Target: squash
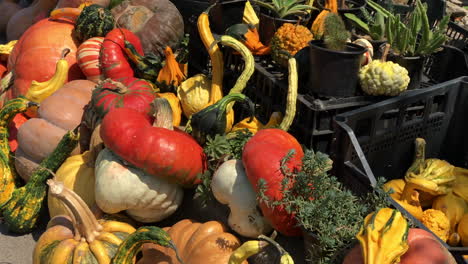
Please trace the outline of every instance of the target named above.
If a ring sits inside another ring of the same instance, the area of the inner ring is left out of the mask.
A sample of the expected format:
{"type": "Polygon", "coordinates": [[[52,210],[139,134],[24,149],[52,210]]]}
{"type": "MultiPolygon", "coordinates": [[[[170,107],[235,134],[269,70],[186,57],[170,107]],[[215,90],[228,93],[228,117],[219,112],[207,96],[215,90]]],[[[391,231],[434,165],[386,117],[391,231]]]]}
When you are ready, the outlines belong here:
{"type": "MultiPolygon", "coordinates": [[[[270,128],[261,130],[254,135],[244,146],[242,156],[242,160],[250,183],[258,194],[260,190],[260,180],[264,181],[266,189],[264,193],[270,200],[278,200],[282,198],[282,188],[281,184],[282,180],[285,176],[280,168],[281,161],[292,149],[296,153],[290,158],[286,165],[290,170],[300,170],[304,153],[300,144],[293,136],[283,130],[270,128]]],[[[264,217],[268,219],[274,229],[283,234],[289,236],[298,236],[302,234],[301,230],[297,225],[294,215],[287,213],[286,209],[280,206],[270,207],[262,200],[259,204],[264,217]]]]}
{"type": "Polygon", "coordinates": [[[338,14],[338,5],[337,0],[325,0],[325,4],[324,8],[317,16],[313,22],[311,27],[311,31],[314,37],[314,39],[321,39],[323,35],[324,31],[324,29],[325,19],[329,13],[334,13],[338,14]]]}
{"type": "Polygon", "coordinates": [[[199,176],[206,168],[206,162],[202,147],[188,134],[177,129],[173,129],[172,111],[168,102],[163,98],[157,98],[155,101],[155,121],[154,126],[147,115],[130,108],[115,108],[109,111],[102,121],[100,130],[100,134],[105,146],[111,150],[128,163],[158,178],[166,180],[171,183],[177,183],[188,187],[200,182],[199,176]]]}
{"type": "Polygon", "coordinates": [[[466,213],[461,219],[458,226],[457,231],[457,232],[460,236],[461,242],[464,247],[468,247],[468,213],[466,213]]]}
{"type": "Polygon", "coordinates": [[[36,224],[39,217],[40,212],[44,205],[43,201],[47,193],[47,188],[46,181],[60,166],[70,154],[76,146],[78,142],[79,136],[77,132],[78,128],[74,128],[76,130],[67,132],[62,138],[51,154],[41,162],[38,169],[34,171],[29,182],[25,186],[15,189],[10,199],[2,209],[4,220],[9,230],[18,233],[27,233],[32,231],[36,224]]]}
{"type": "Polygon", "coordinates": [[[1,169],[0,184],[0,208],[11,199],[12,194],[16,187],[16,172],[13,165],[13,157],[10,151],[10,146],[8,140],[9,131],[8,130],[8,125],[18,113],[24,112],[37,104],[29,101],[23,97],[21,97],[8,101],[4,107],[0,109],[0,165],[1,169]]]}
{"type": "Polygon", "coordinates": [[[455,183],[453,185],[452,189],[454,194],[465,200],[466,203],[468,203],[468,169],[461,168],[459,167],[455,167],[454,169],[454,173],[456,177],[455,183]]]}
{"type": "Polygon", "coordinates": [[[72,36],[72,31],[75,26],[64,19],[59,20],[43,19],[30,27],[22,36],[18,41],[8,59],[8,67],[9,71],[13,71],[15,75],[14,80],[14,86],[6,92],[6,100],[8,100],[26,94],[31,85],[32,80],[39,82],[43,82],[48,80],[54,75],[56,68],[56,62],[60,59],[62,51],[67,48],[71,50],[66,58],[70,68],[67,81],[78,79],[82,79],[83,76],[76,62],[77,41],[72,36]]]}
{"type": "MultiPolygon", "coordinates": [[[[267,55],[271,52],[270,46],[267,46],[261,43],[259,34],[257,29],[254,25],[246,23],[248,24],[237,24],[230,27],[226,30],[226,34],[231,36],[242,42],[252,53],[252,54],[258,56],[267,55]]],[[[251,6],[250,5],[247,0],[246,5],[247,10],[247,5],[251,6]]]]}
{"type": "Polygon", "coordinates": [[[456,227],[460,222],[464,214],[468,213],[468,204],[461,198],[451,192],[446,195],[442,195],[435,198],[432,205],[432,208],[438,210],[442,211],[448,218],[450,222],[450,226],[451,232],[456,231],[456,227]]]}
{"type": "Polygon", "coordinates": [[[104,76],[99,64],[100,52],[104,39],[103,37],[94,37],[87,40],[80,44],[77,51],[77,61],[79,66],[81,70],[88,80],[98,83],[99,81],[104,80],[104,76]]]}
{"type": "MultiPolygon", "coordinates": [[[[95,83],[85,80],[76,80],[66,84],[42,102],[38,112],[38,117],[29,119],[19,128],[18,135],[18,139],[19,145],[16,151],[16,156],[15,165],[19,175],[24,179],[28,180],[32,172],[42,160],[50,154],[57,145],[61,137],[69,130],[74,128],[80,124],[82,118],[84,106],[89,102],[95,83]]],[[[76,148],[71,155],[75,155],[80,153],[80,149],[76,148]]]]}
{"type": "Polygon", "coordinates": [[[173,126],[175,127],[180,126],[182,115],[182,111],[180,103],[180,101],[174,93],[168,92],[166,93],[157,93],[155,94],[156,98],[164,98],[169,101],[172,110],[173,116],[173,126]]]}
{"type": "Polygon", "coordinates": [[[173,53],[171,47],[167,46],[164,51],[165,55],[165,64],[161,70],[160,70],[157,78],[157,82],[164,85],[178,87],[181,82],[187,77],[182,71],[173,53]]]}
{"type": "Polygon", "coordinates": [[[89,39],[93,37],[103,37],[114,28],[114,19],[111,12],[106,8],[97,4],[93,4],[88,6],[84,7],[77,19],[75,28],[74,33],[77,39],[82,42],[89,39]]]}
{"type": "Polygon", "coordinates": [[[101,70],[106,78],[117,79],[129,77],[134,77],[135,73],[130,63],[127,59],[126,53],[124,49],[126,45],[124,44],[127,42],[133,45],[135,52],[142,56],[144,55],[140,40],[137,36],[130,31],[124,28],[115,28],[105,35],[100,54],[100,64],[101,70]]]}
{"type": "Polygon", "coordinates": [[[405,187],[404,188],[400,197],[395,199],[394,197],[394,200],[398,203],[406,210],[417,219],[420,220],[422,219],[423,213],[422,207],[420,201],[420,194],[418,190],[417,189],[419,186],[413,183],[406,183],[405,187]]]}
{"type": "Polygon", "coordinates": [[[313,40],[313,36],[311,32],[308,28],[304,26],[299,24],[295,25],[291,23],[285,23],[280,26],[271,39],[270,48],[271,46],[271,56],[273,61],[284,67],[288,66],[288,60],[290,56],[295,56],[297,52],[298,52],[309,45],[309,42],[313,40]]]}
{"type": "Polygon", "coordinates": [[[169,45],[173,50],[178,46],[184,35],[184,24],[183,19],[180,13],[173,3],[168,0],[129,0],[121,3],[111,10],[116,22],[116,26],[128,29],[137,35],[141,40],[144,52],[146,54],[152,53],[160,56],[164,56],[164,49],[169,45]]]}
{"type": "Polygon", "coordinates": [[[58,2],[56,8],[67,8],[71,7],[72,8],[76,8],[83,4],[84,3],[98,4],[104,7],[108,7],[110,2],[110,0],[58,0],[58,2]]]}
{"type": "MultiPolygon", "coordinates": [[[[95,154],[91,151],[87,151],[82,154],[75,155],[67,158],[57,171],[55,174],[54,180],[64,183],[62,184],[71,190],[81,197],[88,207],[92,208],[96,205],[94,188],[95,178],[94,170],[95,154]]],[[[61,201],[52,194],[50,189],[47,196],[49,213],[51,218],[60,215],[68,215],[68,211],[61,201]]]]}
{"type": "Polygon", "coordinates": [[[96,202],[100,209],[109,214],[117,213],[125,210],[128,215],[139,222],[148,223],[161,221],[174,213],[182,202],[183,196],[183,189],[176,185],[168,183],[161,179],[155,178],[139,169],[124,165],[124,161],[107,149],[103,149],[99,154],[96,160],[96,174],[95,186],[96,202]]]}
{"type": "Polygon", "coordinates": [[[399,198],[401,197],[404,187],[405,187],[405,183],[404,179],[395,179],[387,182],[383,185],[383,189],[386,193],[390,191],[391,188],[393,190],[392,193],[388,194],[395,200],[401,199],[399,198]]]}
{"type": "Polygon", "coordinates": [[[442,211],[434,209],[428,209],[423,212],[422,220],[421,218],[421,223],[423,224],[443,241],[445,242],[448,240],[449,236],[451,227],[450,226],[450,222],[446,215],[442,211]]]}
{"type": "Polygon", "coordinates": [[[20,38],[26,30],[39,20],[47,17],[50,12],[55,6],[57,4],[57,0],[34,0],[31,5],[15,13],[15,15],[11,17],[7,24],[6,35],[8,41],[21,39],[20,38]]]}
{"type": "Polygon", "coordinates": [[[267,128],[274,128],[280,124],[283,117],[283,115],[279,112],[273,112],[271,115],[269,120],[267,124],[263,125],[255,116],[251,122],[249,117],[242,120],[238,123],[233,126],[231,132],[237,131],[240,130],[247,129],[253,134],[257,133],[259,130],[267,128]]]}
{"type": "Polygon", "coordinates": [[[98,263],[110,263],[111,258],[115,255],[117,248],[128,235],[135,232],[135,228],[128,224],[123,222],[109,220],[97,219],[79,196],[59,182],[48,180],[50,192],[56,198],[61,200],[70,211],[71,216],[65,215],[56,216],[50,220],[47,230],[43,233],[37,242],[33,254],[33,264],[44,264],[75,263],[79,264],[98,263]]]}
{"type": "Polygon", "coordinates": [[[87,109],[86,117],[88,124],[95,124],[101,120],[109,111],[115,108],[121,107],[132,108],[149,116],[151,108],[150,103],[156,98],[152,87],[146,80],[130,77],[127,77],[115,80],[107,79],[99,83],[93,91],[89,109],[87,109]]]}
{"type": "Polygon", "coordinates": [[[44,82],[38,82],[34,80],[32,81],[31,86],[27,92],[25,97],[35,102],[40,103],[49,96],[64,85],[66,81],[68,73],[69,67],[67,60],[65,58],[70,51],[69,49],[64,49],[62,52],[61,58],[57,61],[56,65],[56,69],[54,74],[51,79],[44,82]]]}
{"type": "MultiPolygon", "coordinates": [[[[455,264],[456,262],[452,255],[449,252],[433,235],[427,231],[417,228],[410,228],[407,237],[407,244],[410,246],[407,252],[401,256],[399,264],[435,264],[440,263],[451,264],[455,264]]],[[[347,254],[342,264],[364,264],[362,249],[361,245],[357,245],[347,254]]]]}
{"type": "MultiPolygon", "coordinates": [[[[170,227],[162,228],[170,235],[182,261],[186,264],[214,264],[227,263],[231,255],[240,245],[240,240],[233,235],[227,232],[227,229],[219,222],[215,221],[211,221],[203,223],[198,223],[188,219],[184,219],[170,227]]],[[[180,263],[177,259],[175,252],[169,248],[153,244],[144,244],[142,248],[142,253],[143,257],[136,264],[154,264],[166,261],[173,264],[180,263]]]]}
{"type": "Polygon", "coordinates": [[[18,4],[17,1],[13,0],[2,0],[0,3],[0,10],[2,10],[2,15],[0,18],[0,35],[5,36],[7,26],[8,22],[18,11],[22,9],[21,5],[18,4]]]}

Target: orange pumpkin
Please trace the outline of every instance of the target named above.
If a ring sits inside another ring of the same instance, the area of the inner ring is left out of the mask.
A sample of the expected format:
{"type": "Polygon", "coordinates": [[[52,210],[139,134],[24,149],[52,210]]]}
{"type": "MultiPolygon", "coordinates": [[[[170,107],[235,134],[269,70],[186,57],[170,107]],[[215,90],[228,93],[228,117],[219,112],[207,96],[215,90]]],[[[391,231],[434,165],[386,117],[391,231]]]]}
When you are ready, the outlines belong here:
{"type": "Polygon", "coordinates": [[[14,71],[15,75],[14,86],[6,92],[6,100],[12,99],[21,95],[25,95],[29,88],[32,80],[43,82],[49,80],[55,73],[57,61],[61,58],[62,51],[66,48],[70,49],[70,52],[66,58],[70,67],[68,75],[68,81],[76,79],[85,79],[76,62],[76,52],[79,43],[72,37],[72,31],[75,25],[68,20],[62,19],[54,20],[46,19],[42,19],[27,30],[18,41],[12,51],[8,59],[8,71],[14,71]]]}
{"type": "MultiPolygon", "coordinates": [[[[241,244],[238,238],[231,234],[226,232],[227,229],[219,222],[215,221],[211,221],[203,223],[199,223],[185,219],[178,222],[171,227],[167,227],[163,229],[169,234],[179,253],[179,255],[185,264],[216,264],[227,263],[233,251],[237,249],[241,244]]],[[[174,264],[179,264],[174,251],[170,248],[148,243],[143,245],[142,249],[143,257],[136,264],[157,264],[161,263],[174,264]]]]}

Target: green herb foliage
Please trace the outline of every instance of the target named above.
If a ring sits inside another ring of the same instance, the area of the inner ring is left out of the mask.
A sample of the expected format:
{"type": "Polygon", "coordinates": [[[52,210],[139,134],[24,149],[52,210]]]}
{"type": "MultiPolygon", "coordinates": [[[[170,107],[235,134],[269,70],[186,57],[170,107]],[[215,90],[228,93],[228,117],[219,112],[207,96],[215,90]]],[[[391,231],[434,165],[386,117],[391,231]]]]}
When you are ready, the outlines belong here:
{"type": "MultiPolygon", "coordinates": [[[[282,161],[281,169],[285,177],[282,183],[283,200],[271,201],[263,194],[267,187],[265,181],[259,181],[259,199],[271,206],[284,206],[288,212],[294,212],[299,224],[307,231],[312,233],[318,241],[320,251],[311,256],[319,263],[335,263],[341,258],[345,248],[355,241],[355,236],[358,232],[365,216],[376,209],[389,206],[388,196],[382,191],[375,191],[361,197],[355,195],[341,184],[336,177],[332,176],[328,173],[332,166],[332,162],[326,154],[306,149],[302,167],[299,172],[290,172],[285,164],[295,152],[290,152],[282,161]],[[291,189],[285,186],[292,186],[291,189]]],[[[384,180],[379,178],[379,187],[383,184],[384,180]]]]}

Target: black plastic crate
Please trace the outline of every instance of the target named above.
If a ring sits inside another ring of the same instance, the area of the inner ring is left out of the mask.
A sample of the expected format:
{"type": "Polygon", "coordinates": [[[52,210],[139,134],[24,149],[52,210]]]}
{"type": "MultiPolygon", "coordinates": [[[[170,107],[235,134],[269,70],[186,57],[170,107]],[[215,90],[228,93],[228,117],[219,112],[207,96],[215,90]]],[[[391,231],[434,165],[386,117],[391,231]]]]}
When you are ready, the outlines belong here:
{"type": "Polygon", "coordinates": [[[463,76],[468,76],[468,70],[467,55],[461,50],[453,46],[449,45],[443,45],[443,49],[440,51],[432,54],[425,60],[424,65],[424,74],[429,78],[430,82],[435,83],[439,83],[447,81],[463,76]]]}
{"type": "MultiPolygon", "coordinates": [[[[348,186],[353,186],[353,190],[360,192],[365,192],[375,185],[376,177],[384,177],[388,180],[402,178],[413,161],[414,151],[414,141],[418,136],[427,140],[426,153],[427,158],[441,158],[456,166],[468,168],[468,138],[465,131],[468,127],[468,117],[465,112],[468,108],[468,77],[461,77],[457,79],[435,85],[429,88],[410,91],[403,95],[339,115],[335,119],[336,142],[333,147],[332,157],[334,161],[334,173],[348,186]]],[[[468,247],[451,247],[443,243],[457,258],[458,263],[464,263],[461,254],[468,254],[468,247]]],[[[395,206],[420,227],[430,231],[400,206],[395,206]]]]}
{"type": "Polygon", "coordinates": [[[466,53],[467,51],[468,53],[468,31],[462,27],[453,22],[449,22],[446,32],[446,36],[448,37],[447,45],[450,45],[460,49],[466,53]]]}

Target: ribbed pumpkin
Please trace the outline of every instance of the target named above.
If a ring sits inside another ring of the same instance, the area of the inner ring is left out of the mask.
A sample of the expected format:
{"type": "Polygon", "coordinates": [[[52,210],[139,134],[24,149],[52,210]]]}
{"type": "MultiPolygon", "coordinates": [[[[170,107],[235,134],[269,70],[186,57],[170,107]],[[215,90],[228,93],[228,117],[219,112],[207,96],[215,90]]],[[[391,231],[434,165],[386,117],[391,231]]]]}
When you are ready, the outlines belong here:
{"type": "Polygon", "coordinates": [[[18,41],[9,57],[8,64],[8,69],[15,72],[14,86],[6,92],[6,100],[16,97],[20,95],[25,95],[29,88],[32,80],[43,82],[50,79],[54,75],[56,68],[56,63],[60,58],[63,50],[67,48],[71,50],[66,59],[70,67],[67,81],[84,78],[76,62],[76,53],[78,44],[72,36],[72,32],[74,24],[64,19],[57,20],[43,19],[32,26],[26,31],[18,41]]]}
{"type": "Polygon", "coordinates": [[[109,263],[121,243],[127,236],[135,231],[135,228],[126,223],[115,221],[97,220],[85,203],[78,195],[61,184],[50,179],[48,182],[51,194],[62,201],[70,210],[73,215],[73,218],[63,215],[52,218],[48,224],[48,228],[39,239],[35,247],[33,254],[33,264],[60,264],[65,263],[88,264],[96,264],[109,263]]]}
{"type": "Polygon", "coordinates": [[[152,53],[156,55],[164,56],[164,49],[169,45],[173,50],[178,45],[182,38],[184,33],[184,25],[182,16],[178,10],[170,0],[131,0],[124,1],[120,4],[111,10],[116,22],[116,26],[128,29],[137,35],[141,40],[143,48],[145,54],[152,53]]]}
{"type": "Polygon", "coordinates": [[[76,37],[79,41],[84,41],[90,38],[95,37],[103,37],[114,28],[114,19],[111,12],[106,8],[97,4],[92,4],[92,5],[84,7],[77,19],[74,33],[76,37]]]}
{"type": "MultiPolygon", "coordinates": [[[[163,228],[170,236],[178,251],[180,258],[187,264],[216,264],[227,263],[233,251],[237,249],[241,244],[238,238],[231,234],[227,233],[227,229],[219,222],[215,221],[211,221],[203,223],[199,223],[185,219],[178,222],[171,227],[163,228]]],[[[136,263],[139,264],[157,264],[161,263],[176,264],[180,263],[176,259],[175,251],[169,248],[154,244],[144,244],[142,248],[143,258],[136,263]]]]}
{"type": "Polygon", "coordinates": [[[101,69],[99,64],[100,52],[104,38],[102,37],[93,37],[83,42],[79,47],[77,53],[77,58],[78,64],[81,70],[88,80],[92,81],[96,83],[104,79],[104,76],[101,69]]]}
{"type": "MultiPolygon", "coordinates": [[[[95,153],[87,151],[82,154],[72,156],[66,159],[65,161],[57,171],[55,175],[54,179],[63,183],[65,187],[69,188],[82,198],[88,207],[92,208],[95,204],[94,181],[95,183],[94,169],[95,153]]],[[[53,196],[49,189],[48,200],[48,205],[49,213],[51,218],[60,215],[68,215],[68,212],[61,201],[53,196]]]]}
{"type": "MultiPolygon", "coordinates": [[[[19,128],[18,135],[18,141],[19,145],[16,153],[15,165],[18,172],[21,177],[27,181],[33,169],[37,168],[37,164],[50,154],[57,145],[62,136],[69,130],[73,129],[80,124],[84,110],[84,106],[90,101],[91,96],[95,83],[87,80],[76,80],[66,84],[43,101],[38,111],[38,118],[32,118],[27,121],[19,128]]],[[[71,154],[75,155],[80,153],[79,147],[71,154]]]]}

